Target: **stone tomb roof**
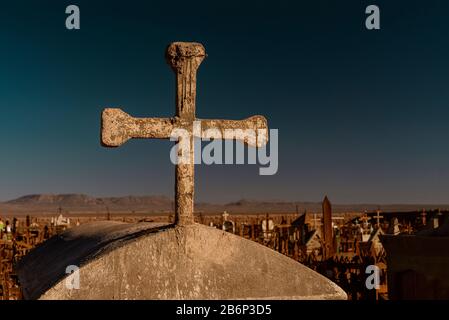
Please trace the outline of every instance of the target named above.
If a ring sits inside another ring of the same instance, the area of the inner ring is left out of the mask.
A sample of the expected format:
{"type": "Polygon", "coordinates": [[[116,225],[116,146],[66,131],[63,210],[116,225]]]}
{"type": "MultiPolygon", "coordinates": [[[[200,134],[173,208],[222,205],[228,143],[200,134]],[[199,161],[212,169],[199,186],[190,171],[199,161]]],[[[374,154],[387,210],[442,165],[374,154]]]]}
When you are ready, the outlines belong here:
{"type": "Polygon", "coordinates": [[[198,224],[179,226],[151,223],[138,223],[132,224],[108,221],[85,224],[68,230],[48,240],[33,250],[21,260],[17,268],[25,299],[347,299],[345,292],[331,281],[310,269],[291,259],[257,243],[217,229],[198,224]],[[66,285],[66,268],[70,265],[79,265],[80,289],[69,289],[66,285]]]}

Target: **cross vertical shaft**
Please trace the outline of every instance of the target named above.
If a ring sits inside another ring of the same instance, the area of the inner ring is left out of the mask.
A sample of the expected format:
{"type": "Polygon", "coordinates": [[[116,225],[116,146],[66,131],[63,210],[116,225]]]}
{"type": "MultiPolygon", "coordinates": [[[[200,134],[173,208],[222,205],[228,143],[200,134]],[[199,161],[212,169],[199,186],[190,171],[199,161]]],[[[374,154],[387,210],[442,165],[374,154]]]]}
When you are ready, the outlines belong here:
{"type": "MultiPolygon", "coordinates": [[[[200,43],[191,43],[175,42],[168,46],[166,53],[166,58],[176,75],[176,115],[181,121],[185,123],[191,133],[193,132],[193,121],[195,120],[196,84],[196,74],[198,68],[205,56],[205,49],[200,43]]],[[[188,138],[190,148],[185,152],[189,152],[189,163],[181,162],[176,165],[175,174],[175,223],[178,225],[186,225],[194,222],[194,136],[192,133],[188,138]]],[[[184,137],[177,142],[179,147],[183,142],[182,139],[188,139],[184,137]]],[[[178,156],[185,156],[180,154],[184,149],[178,148],[178,156]]]]}

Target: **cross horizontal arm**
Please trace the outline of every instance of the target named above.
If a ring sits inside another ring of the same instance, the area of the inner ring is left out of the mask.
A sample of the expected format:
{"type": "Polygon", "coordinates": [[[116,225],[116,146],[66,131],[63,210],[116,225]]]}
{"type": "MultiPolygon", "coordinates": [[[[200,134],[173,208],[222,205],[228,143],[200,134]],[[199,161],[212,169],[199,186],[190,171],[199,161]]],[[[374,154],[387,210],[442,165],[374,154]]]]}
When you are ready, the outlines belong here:
{"type": "Polygon", "coordinates": [[[136,118],[132,117],[118,108],[106,108],[102,114],[102,120],[101,139],[103,146],[110,147],[119,147],[132,138],[143,138],[166,139],[170,138],[175,129],[184,129],[201,138],[215,138],[217,136],[212,133],[218,131],[219,137],[223,139],[233,139],[240,140],[251,146],[258,147],[262,147],[268,142],[268,129],[267,120],[262,116],[257,115],[241,120],[221,120],[211,119],[203,120],[197,119],[201,124],[201,133],[194,131],[191,120],[186,120],[178,117],[168,118],[136,118]]]}
{"type": "Polygon", "coordinates": [[[256,115],[242,120],[201,120],[202,138],[208,138],[208,134],[207,131],[211,129],[218,129],[223,139],[233,139],[240,140],[249,145],[255,147],[263,147],[268,141],[268,127],[266,118],[260,115],[256,115]]]}
{"type": "Polygon", "coordinates": [[[131,138],[145,138],[168,139],[175,126],[172,118],[134,118],[117,108],[108,108],[103,110],[102,117],[101,142],[105,147],[119,147],[131,138]]]}

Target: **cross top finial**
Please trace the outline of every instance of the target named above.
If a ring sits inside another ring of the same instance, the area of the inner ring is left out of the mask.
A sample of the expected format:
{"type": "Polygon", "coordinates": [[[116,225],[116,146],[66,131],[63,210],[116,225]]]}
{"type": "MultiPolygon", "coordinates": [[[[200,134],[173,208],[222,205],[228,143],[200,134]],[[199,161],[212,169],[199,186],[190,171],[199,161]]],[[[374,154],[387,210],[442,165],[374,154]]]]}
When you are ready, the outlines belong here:
{"type": "Polygon", "coordinates": [[[206,56],[205,49],[202,44],[193,42],[174,42],[167,47],[166,52],[166,59],[168,63],[172,68],[176,75],[177,90],[176,103],[176,116],[185,119],[191,120],[195,118],[196,81],[196,74],[199,66],[206,56]]]}
{"type": "Polygon", "coordinates": [[[206,55],[204,46],[202,44],[193,42],[174,42],[169,45],[166,50],[166,57],[167,61],[172,67],[172,68],[176,69],[183,64],[181,64],[183,59],[196,58],[200,60],[200,64],[206,55]]]}

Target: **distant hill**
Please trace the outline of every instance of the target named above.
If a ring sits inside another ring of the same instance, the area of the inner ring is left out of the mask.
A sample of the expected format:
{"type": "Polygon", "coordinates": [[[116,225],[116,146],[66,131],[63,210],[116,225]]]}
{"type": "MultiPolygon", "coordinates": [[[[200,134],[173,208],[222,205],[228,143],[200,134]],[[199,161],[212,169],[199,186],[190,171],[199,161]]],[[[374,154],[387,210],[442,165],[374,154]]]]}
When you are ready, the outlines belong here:
{"type": "MultiPolygon", "coordinates": [[[[37,194],[28,195],[12,200],[0,203],[0,215],[23,214],[45,214],[61,212],[66,213],[90,213],[94,214],[110,212],[115,213],[151,213],[156,214],[172,212],[174,207],[173,199],[163,196],[141,196],[107,197],[96,198],[83,194],[37,194]]],[[[219,213],[226,210],[230,213],[256,213],[260,214],[269,213],[293,213],[297,210],[301,213],[305,211],[312,212],[321,212],[321,202],[295,202],[243,200],[222,204],[217,204],[201,202],[195,204],[195,211],[206,213],[219,213]]],[[[333,204],[333,212],[354,212],[373,211],[379,208],[387,212],[420,210],[424,208],[429,209],[448,209],[449,205],[403,204],[380,205],[374,204],[333,204]]]]}
{"type": "Polygon", "coordinates": [[[163,196],[141,196],[109,197],[97,198],[82,194],[37,194],[33,195],[28,195],[12,200],[0,203],[0,213],[18,213],[49,213],[61,211],[63,212],[90,213],[113,212],[151,212],[158,213],[170,211],[173,207],[173,201],[167,197],[163,196]]]}
{"type": "Polygon", "coordinates": [[[59,205],[70,206],[75,205],[73,206],[95,205],[99,204],[99,199],[98,199],[81,194],[61,194],[57,195],[47,194],[36,194],[34,195],[28,195],[12,200],[6,202],[6,204],[13,205],[21,205],[44,206],[48,205],[51,206],[56,204],[59,205]]]}

